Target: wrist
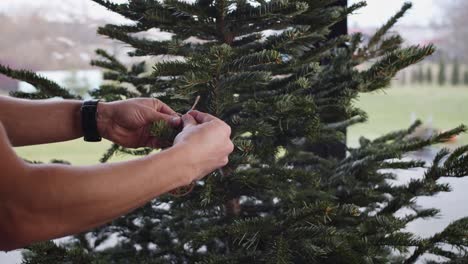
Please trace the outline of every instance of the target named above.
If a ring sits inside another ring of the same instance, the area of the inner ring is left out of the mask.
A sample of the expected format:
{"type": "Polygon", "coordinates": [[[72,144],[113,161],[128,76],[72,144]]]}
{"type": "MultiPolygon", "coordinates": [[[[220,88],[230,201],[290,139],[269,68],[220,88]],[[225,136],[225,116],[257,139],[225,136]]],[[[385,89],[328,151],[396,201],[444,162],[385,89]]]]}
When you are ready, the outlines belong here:
{"type": "Polygon", "coordinates": [[[108,128],[110,124],[112,119],[111,116],[111,110],[109,104],[110,103],[102,102],[102,101],[98,103],[97,108],[96,116],[97,128],[100,135],[102,137],[107,139],[108,132],[108,128]]]}
{"type": "Polygon", "coordinates": [[[179,180],[179,187],[186,186],[190,184],[201,176],[202,172],[201,164],[198,160],[196,155],[193,149],[190,145],[181,143],[183,144],[177,144],[166,150],[173,153],[177,160],[177,166],[180,166],[183,172],[181,176],[182,176],[179,180]]]}

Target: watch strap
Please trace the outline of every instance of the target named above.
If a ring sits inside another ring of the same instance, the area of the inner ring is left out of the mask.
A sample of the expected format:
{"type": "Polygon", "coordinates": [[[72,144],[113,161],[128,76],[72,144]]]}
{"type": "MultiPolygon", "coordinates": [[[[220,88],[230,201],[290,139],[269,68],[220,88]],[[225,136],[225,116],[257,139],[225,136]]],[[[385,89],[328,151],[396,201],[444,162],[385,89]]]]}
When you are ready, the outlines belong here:
{"type": "Polygon", "coordinates": [[[81,109],[81,121],[84,138],[85,141],[90,142],[98,142],[102,140],[101,136],[99,134],[97,126],[97,106],[100,100],[88,100],[83,103],[81,109]]]}

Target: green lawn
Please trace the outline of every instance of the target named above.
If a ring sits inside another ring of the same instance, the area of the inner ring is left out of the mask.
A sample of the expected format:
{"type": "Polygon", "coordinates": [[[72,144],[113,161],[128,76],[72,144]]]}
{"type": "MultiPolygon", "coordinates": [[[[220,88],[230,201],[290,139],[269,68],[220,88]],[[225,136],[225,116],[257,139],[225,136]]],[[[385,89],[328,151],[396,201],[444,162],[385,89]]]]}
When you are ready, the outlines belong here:
{"type": "MultiPolygon", "coordinates": [[[[357,102],[358,106],[368,112],[370,117],[368,123],[355,126],[349,130],[349,136],[348,141],[350,145],[355,146],[360,135],[372,138],[394,130],[408,127],[411,123],[412,114],[424,121],[431,119],[433,126],[443,130],[452,128],[462,123],[468,124],[468,88],[464,87],[457,88],[423,87],[392,88],[384,91],[361,95],[357,102]]],[[[19,155],[27,159],[47,162],[55,158],[67,160],[76,165],[83,165],[96,163],[106,149],[110,146],[110,142],[94,143],[84,143],[81,139],[69,142],[37,146],[16,148],[19,155]]],[[[456,144],[468,144],[468,135],[463,135],[458,139],[456,144]]],[[[128,159],[128,156],[112,157],[112,161],[128,159]]]]}
{"type": "MultiPolygon", "coordinates": [[[[439,129],[444,130],[450,129],[462,124],[468,125],[468,87],[397,87],[378,92],[367,94],[362,94],[356,103],[369,114],[369,121],[365,124],[353,126],[349,131],[348,144],[356,146],[359,136],[363,135],[370,138],[374,138],[391,131],[406,128],[413,122],[412,118],[415,117],[425,122],[432,121],[432,126],[439,129]]],[[[457,140],[455,144],[459,145],[464,144],[468,144],[468,135],[462,135],[457,140]]]]}
{"type": "MultiPolygon", "coordinates": [[[[85,142],[81,139],[60,143],[23,147],[16,148],[17,153],[22,157],[30,160],[47,162],[53,159],[60,159],[68,161],[75,165],[88,165],[97,163],[105,151],[109,148],[111,144],[109,141],[105,141],[98,143],[89,143],[85,142]]],[[[118,161],[131,158],[131,156],[125,156],[120,154],[110,160],[113,161],[118,161]]]]}

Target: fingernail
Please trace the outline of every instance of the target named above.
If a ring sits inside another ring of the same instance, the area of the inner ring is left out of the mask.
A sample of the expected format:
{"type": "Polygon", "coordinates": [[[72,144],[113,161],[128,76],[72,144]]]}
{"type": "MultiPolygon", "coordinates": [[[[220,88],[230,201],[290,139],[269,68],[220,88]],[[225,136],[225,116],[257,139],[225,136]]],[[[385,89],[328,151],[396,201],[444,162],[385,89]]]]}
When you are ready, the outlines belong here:
{"type": "Polygon", "coordinates": [[[171,118],[170,122],[175,125],[178,124],[178,123],[180,119],[180,117],[175,117],[171,118]]]}

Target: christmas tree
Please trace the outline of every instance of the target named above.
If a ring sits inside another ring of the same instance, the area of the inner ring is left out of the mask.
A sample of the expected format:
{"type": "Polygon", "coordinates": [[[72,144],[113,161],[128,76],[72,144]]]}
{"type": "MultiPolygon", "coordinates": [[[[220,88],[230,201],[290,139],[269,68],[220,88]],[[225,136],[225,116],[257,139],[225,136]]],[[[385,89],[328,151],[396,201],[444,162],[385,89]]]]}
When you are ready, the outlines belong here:
{"type": "MultiPolygon", "coordinates": [[[[367,41],[359,34],[331,37],[332,27],[363,6],[364,2],[345,7],[336,5],[336,0],[295,1],[291,0],[251,1],[199,0],[192,3],[175,0],[133,0],[123,5],[104,0],[93,0],[133,21],[133,25],[107,25],[98,29],[100,34],[127,44],[133,48],[129,56],[140,58],[140,62],[129,67],[103,50],[98,50],[99,60],[92,61],[94,65],[104,68],[107,83],[91,94],[95,97],[109,101],[137,97],[157,97],[181,113],[189,109],[197,97],[201,98],[196,108],[221,118],[231,126],[236,149],[229,164],[184,191],[183,195],[165,195],[157,198],[146,205],[106,225],[84,234],[77,235],[73,242],[61,247],[49,242],[30,246],[24,263],[414,263],[426,252],[447,258],[450,263],[461,263],[467,259],[468,233],[468,217],[454,222],[443,231],[425,239],[405,230],[407,224],[418,219],[436,217],[438,209],[417,207],[415,198],[450,191],[450,186],[438,182],[443,177],[462,177],[468,175],[468,147],[462,147],[452,152],[442,149],[430,165],[422,161],[402,159],[407,153],[435,144],[442,143],[467,129],[461,126],[425,140],[408,137],[422,123],[416,122],[407,129],[393,132],[373,140],[361,138],[357,149],[344,146],[346,127],[367,121],[367,114],[352,104],[358,95],[386,88],[399,71],[422,60],[434,52],[433,45],[402,47],[403,38],[388,32],[410,7],[409,2],[367,41]],[[397,178],[394,169],[426,168],[425,176],[402,185],[394,185],[389,181],[397,178]],[[158,41],[137,37],[135,33],[145,32],[154,28],[171,33],[171,40],[158,41]],[[113,235],[120,238],[118,245],[101,250],[96,249],[113,235]],[[147,56],[158,56],[165,59],[147,66],[147,56]],[[404,216],[395,216],[396,212],[405,207],[412,212],[404,216]],[[336,148],[346,149],[346,156],[333,153],[336,148]],[[365,70],[358,70],[357,65],[370,64],[365,70]]],[[[34,84],[38,90],[34,94],[17,93],[13,95],[30,98],[76,97],[65,89],[30,72],[0,67],[0,72],[34,84]]],[[[151,149],[130,150],[114,144],[100,161],[106,163],[116,152],[145,156],[151,149]]],[[[175,133],[162,123],[155,123],[152,132],[170,141],[175,133]]]]}

